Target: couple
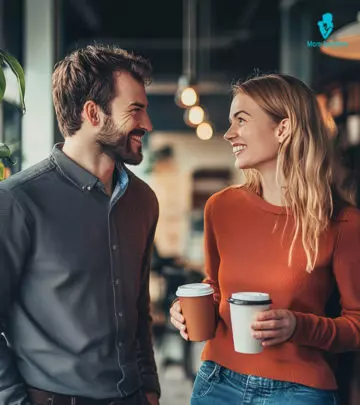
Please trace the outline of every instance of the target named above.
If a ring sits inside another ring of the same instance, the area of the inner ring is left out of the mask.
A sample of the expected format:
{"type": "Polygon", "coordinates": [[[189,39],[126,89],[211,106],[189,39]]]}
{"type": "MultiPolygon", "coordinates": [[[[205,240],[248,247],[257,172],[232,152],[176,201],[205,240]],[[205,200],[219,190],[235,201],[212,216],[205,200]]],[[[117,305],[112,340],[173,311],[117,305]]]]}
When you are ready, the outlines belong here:
{"type": "MultiPolygon", "coordinates": [[[[152,129],[147,110],[146,84],[150,81],[150,67],[147,61],[117,48],[90,46],[74,52],[58,63],[53,74],[53,99],[59,127],[65,139],[63,144],[55,146],[49,158],[1,183],[0,188],[0,322],[2,334],[0,344],[0,405],[159,405],[160,389],[152,346],[149,307],[149,264],[158,214],[158,201],[150,188],[123,164],[139,164],[142,159],[142,136],[152,129]]],[[[202,365],[194,386],[192,404],[281,404],[293,397],[291,404],[335,404],[336,386],[333,375],[325,360],[326,353],[354,350],[360,348],[360,286],[359,273],[360,213],[335,192],[328,134],[313,93],[297,79],[282,75],[268,75],[251,79],[236,86],[230,112],[230,127],[224,138],[232,145],[237,167],[245,171],[245,186],[226,189],[210,198],[205,210],[206,278],[215,288],[219,317],[216,337],[206,345],[202,365]],[[265,341],[262,355],[246,357],[233,353],[226,300],[232,292],[246,289],[269,291],[275,304],[254,323],[254,336],[265,341]],[[324,317],[324,306],[336,284],[341,296],[342,313],[336,320],[324,317]]],[[[172,321],[186,339],[186,329],[179,304],[175,303],[171,309],[172,321]]]]}

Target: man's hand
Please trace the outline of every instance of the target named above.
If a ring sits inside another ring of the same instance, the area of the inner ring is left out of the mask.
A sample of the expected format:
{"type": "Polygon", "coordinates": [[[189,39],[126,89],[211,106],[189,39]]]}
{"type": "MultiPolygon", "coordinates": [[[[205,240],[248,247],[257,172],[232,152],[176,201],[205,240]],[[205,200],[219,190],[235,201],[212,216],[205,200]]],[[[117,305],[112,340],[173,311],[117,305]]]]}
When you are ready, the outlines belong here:
{"type": "Polygon", "coordinates": [[[276,345],[287,341],[294,333],[296,326],[296,316],[289,310],[275,309],[277,310],[270,310],[259,313],[255,321],[252,325],[253,335],[256,339],[263,340],[262,345],[265,347],[276,345]]]}
{"type": "Polygon", "coordinates": [[[159,405],[159,398],[157,393],[153,392],[146,392],[146,397],[149,404],[150,405],[159,405]]]}

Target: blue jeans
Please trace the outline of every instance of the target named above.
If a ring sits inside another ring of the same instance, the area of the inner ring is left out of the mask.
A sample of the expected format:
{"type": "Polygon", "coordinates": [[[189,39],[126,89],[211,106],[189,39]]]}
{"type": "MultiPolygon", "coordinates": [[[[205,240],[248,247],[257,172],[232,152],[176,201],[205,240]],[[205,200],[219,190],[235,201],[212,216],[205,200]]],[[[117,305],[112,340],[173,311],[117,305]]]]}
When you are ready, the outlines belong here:
{"type": "Polygon", "coordinates": [[[336,391],[330,391],[317,389],[294,383],[280,381],[248,375],[240,374],[232,371],[210,361],[205,361],[200,368],[195,381],[191,398],[191,405],[337,405],[336,391]]]}

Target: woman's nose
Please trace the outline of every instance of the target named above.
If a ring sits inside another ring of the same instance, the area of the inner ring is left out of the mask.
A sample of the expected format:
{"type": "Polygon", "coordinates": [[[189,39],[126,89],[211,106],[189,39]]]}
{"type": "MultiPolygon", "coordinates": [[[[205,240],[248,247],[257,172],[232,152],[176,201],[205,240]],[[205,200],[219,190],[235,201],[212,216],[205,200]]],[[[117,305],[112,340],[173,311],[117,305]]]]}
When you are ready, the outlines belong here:
{"type": "Polygon", "coordinates": [[[236,137],[236,133],[233,132],[231,128],[231,126],[225,133],[223,136],[224,139],[228,141],[229,141],[234,138],[236,137]]]}

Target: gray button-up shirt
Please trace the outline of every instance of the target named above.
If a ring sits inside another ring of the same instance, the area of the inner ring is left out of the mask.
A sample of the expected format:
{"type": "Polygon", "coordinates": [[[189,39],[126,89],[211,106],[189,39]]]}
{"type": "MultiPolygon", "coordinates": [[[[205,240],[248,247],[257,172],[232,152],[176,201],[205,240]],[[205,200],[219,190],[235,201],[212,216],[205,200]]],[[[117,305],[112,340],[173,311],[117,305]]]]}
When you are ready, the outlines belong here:
{"type": "Polygon", "coordinates": [[[158,214],[158,202],[152,190],[124,166],[118,166],[116,187],[111,198],[105,193],[104,185],[94,176],[67,157],[57,144],[49,158],[30,168],[12,176],[0,184],[0,314],[1,330],[7,339],[0,338],[0,405],[26,402],[26,385],[53,392],[97,398],[125,397],[142,387],[147,391],[160,391],[152,347],[148,284],[150,257],[158,214]]]}

